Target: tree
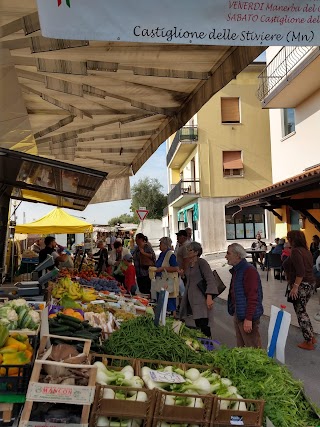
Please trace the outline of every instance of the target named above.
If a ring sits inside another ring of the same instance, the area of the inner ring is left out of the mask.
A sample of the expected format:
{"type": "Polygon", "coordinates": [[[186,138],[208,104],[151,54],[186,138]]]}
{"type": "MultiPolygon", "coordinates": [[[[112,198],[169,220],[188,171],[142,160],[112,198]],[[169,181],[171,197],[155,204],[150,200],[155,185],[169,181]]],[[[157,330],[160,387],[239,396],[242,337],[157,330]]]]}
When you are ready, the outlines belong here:
{"type": "Polygon", "coordinates": [[[138,219],[133,215],[127,214],[123,214],[119,216],[112,218],[108,221],[108,225],[113,226],[117,225],[118,223],[122,224],[123,223],[138,223],[138,219]]]}
{"type": "Polygon", "coordinates": [[[163,215],[163,210],[167,205],[167,196],[162,192],[163,188],[161,184],[158,179],[147,177],[139,180],[137,184],[133,185],[131,191],[132,197],[131,210],[136,217],[136,210],[140,207],[145,207],[149,212],[147,218],[152,219],[161,219],[163,215]]]}

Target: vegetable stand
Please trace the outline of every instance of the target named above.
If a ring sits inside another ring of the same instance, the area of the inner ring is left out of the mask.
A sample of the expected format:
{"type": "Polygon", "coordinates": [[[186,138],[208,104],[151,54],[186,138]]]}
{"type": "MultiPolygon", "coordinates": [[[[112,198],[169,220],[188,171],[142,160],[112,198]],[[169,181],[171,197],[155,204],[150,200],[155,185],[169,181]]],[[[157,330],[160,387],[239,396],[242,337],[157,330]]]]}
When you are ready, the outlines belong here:
{"type": "Polygon", "coordinates": [[[26,402],[21,417],[19,426],[23,427],[28,424],[32,410],[34,402],[67,403],[73,405],[82,405],[81,424],[87,424],[88,422],[91,404],[94,398],[96,375],[97,370],[95,366],[89,364],[89,354],[91,342],[88,340],[77,338],[84,343],[82,357],[78,359],[84,363],[77,363],[77,356],[67,359],[72,363],[66,363],[47,360],[54,350],[52,345],[45,352],[45,347],[49,340],[56,339],[70,341],[70,338],[66,339],[60,336],[48,335],[42,338],[37,358],[35,362],[28,389],[26,402]],[[70,376],[70,372],[74,372],[76,369],[83,373],[84,369],[87,373],[87,384],[82,386],[68,383],[66,384],[53,382],[55,378],[59,378],[62,375],[70,376]],[[40,381],[42,370],[51,376],[52,380],[49,384],[40,381]]]}
{"type": "MultiPolygon", "coordinates": [[[[103,283],[87,273],[80,282],[70,277],[59,278],[52,285],[52,299],[48,308],[49,317],[47,326],[51,334],[51,347],[46,351],[42,340],[34,367],[20,426],[40,426],[47,422],[81,425],[121,427],[188,427],[192,426],[213,427],[240,425],[255,427],[262,426],[266,415],[276,427],[305,427],[320,424],[312,407],[303,395],[302,385],[293,379],[287,368],[276,364],[263,350],[241,348],[228,349],[214,343],[215,350],[208,351],[209,342],[197,332],[169,319],[165,326],[155,326],[153,321],[147,299],[131,297],[120,291],[114,292],[99,288],[103,283]],[[60,413],[56,390],[61,394],[70,393],[68,412],[60,413]],[[40,412],[38,404],[48,392],[51,397],[45,400],[50,407],[46,412],[40,412]],[[89,398],[82,387],[90,389],[89,398]],[[79,414],[79,405],[84,405],[79,414]],[[66,351],[65,357],[59,355],[66,351]],[[76,363],[79,357],[82,363],[76,363]],[[74,390],[78,391],[76,399],[74,390]],[[74,419],[70,418],[74,411],[74,419]],[[56,376],[57,370],[61,375],[56,376]]],[[[7,307],[4,312],[9,323],[17,320],[7,307]]],[[[112,281],[111,277],[103,277],[104,282],[112,281]]]]}

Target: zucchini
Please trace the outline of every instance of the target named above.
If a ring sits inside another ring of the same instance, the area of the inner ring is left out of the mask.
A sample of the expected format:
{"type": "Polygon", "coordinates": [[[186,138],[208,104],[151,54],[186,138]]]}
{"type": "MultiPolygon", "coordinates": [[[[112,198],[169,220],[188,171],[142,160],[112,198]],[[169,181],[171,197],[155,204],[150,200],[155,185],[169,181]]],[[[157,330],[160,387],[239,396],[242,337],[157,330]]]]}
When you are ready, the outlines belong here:
{"type": "Polygon", "coordinates": [[[98,333],[100,334],[102,332],[102,328],[98,327],[91,327],[87,329],[88,332],[93,333],[98,333]]]}
{"type": "Polygon", "coordinates": [[[90,332],[84,331],[77,331],[73,333],[73,336],[76,337],[86,339],[92,340],[92,341],[96,339],[96,337],[92,334],[90,332]]]}
{"type": "Polygon", "coordinates": [[[74,332],[69,328],[69,326],[60,325],[59,327],[54,327],[50,326],[49,329],[51,333],[52,331],[55,335],[56,332],[63,332],[70,331],[70,333],[74,332]]]}
{"type": "Polygon", "coordinates": [[[74,317],[70,316],[60,313],[58,315],[59,320],[60,319],[62,319],[71,321],[75,323],[80,324],[82,323],[82,321],[74,317]]]}
{"type": "Polygon", "coordinates": [[[82,325],[80,324],[78,324],[69,320],[63,319],[59,319],[59,325],[64,326],[62,325],[68,326],[75,330],[83,329],[82,325]]]}
{"type": "MultiPolygon", "coordinates": [[[[56,332],[56,334],[61,336],[72,337],[74,336],[74,332],[72,332],[68,329],[67,331],[62,331],[56,332]]],[[[54,330],[53,332],[55,332],[54,330]]],[[[66,343],[65,341],[64,343],[66,343]]]]}

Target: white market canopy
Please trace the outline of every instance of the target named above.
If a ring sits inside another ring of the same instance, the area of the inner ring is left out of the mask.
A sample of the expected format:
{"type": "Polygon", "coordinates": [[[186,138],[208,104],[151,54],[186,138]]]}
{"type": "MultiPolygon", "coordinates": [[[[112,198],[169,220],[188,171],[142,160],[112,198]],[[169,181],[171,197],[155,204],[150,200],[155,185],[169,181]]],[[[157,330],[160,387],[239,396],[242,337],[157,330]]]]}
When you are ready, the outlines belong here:
{"type": "MultiPolygon", "coordinates": [[[[0,0],[0,147],[6,148],[107,172],[108,176],[95,197],[96,202],[130,198],[129,176],[140,168],[165,140],[182,126],[216,93],[233,79],[264,50],[264,46],[187,45],[126,42],[56,39],[43,37],[40,30],[36,0],[0,0]]],[[[64,0],[60,7],[69,9],[64,0]]],[[[72,1],[72,8],[76,7],[78,1],[72,1]]],[[[58,6],[55,0],[47,1],[58,6]]]]}

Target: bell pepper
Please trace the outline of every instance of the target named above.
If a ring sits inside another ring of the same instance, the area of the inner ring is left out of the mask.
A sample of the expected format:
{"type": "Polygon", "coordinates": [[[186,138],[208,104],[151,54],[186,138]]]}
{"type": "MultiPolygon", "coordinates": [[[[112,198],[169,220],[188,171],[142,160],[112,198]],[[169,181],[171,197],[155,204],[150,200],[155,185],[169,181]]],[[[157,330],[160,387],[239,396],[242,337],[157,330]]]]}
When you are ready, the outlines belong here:
{"type": "Polygon", "coordinates": [[[0,348],[3,347],[3,346],[9,335],[9,331],[7,327],[1,324],[0,325],[0,348]]]}
{"type": "Polygon", "coordinates": [[[15,348],[19,351],[23,351],[27,349],[27,345],[19,341],[12,337],[8,337],[5,343],[5,347],[11,347],[15,348]]]}
{"type": "Polygon", "coordinates": [[[4,347],[0,349],[0,353],[1,355],[8,354],[13,354],[17,353],[17,348],[15,347],[7,346],[9,347],[4,347]]]}
{"type": "Polygon", "coordinates": [[[11,338],[12,337],[18,341],[19,341],[26,344],[26,341],[28,341],[28,335],[24,334],[14,333],[15,334],[11,334],[11,338]]]}
{"type": "Polygon", "coordinates": [[[18,376],[19,374],[19,368],[15,367],[16,368],[7,368],[9,369],[4,368],[0,368],[0,376],[18,376]]]}
{"type": "Polygon", "coordinates": [[[14,353],[9,353],[3,354],[3,365],[22,365],[26,364],[30,362],[30,360],[26,354],[26,352],[25,351],[22,351],[14,353]]]}

